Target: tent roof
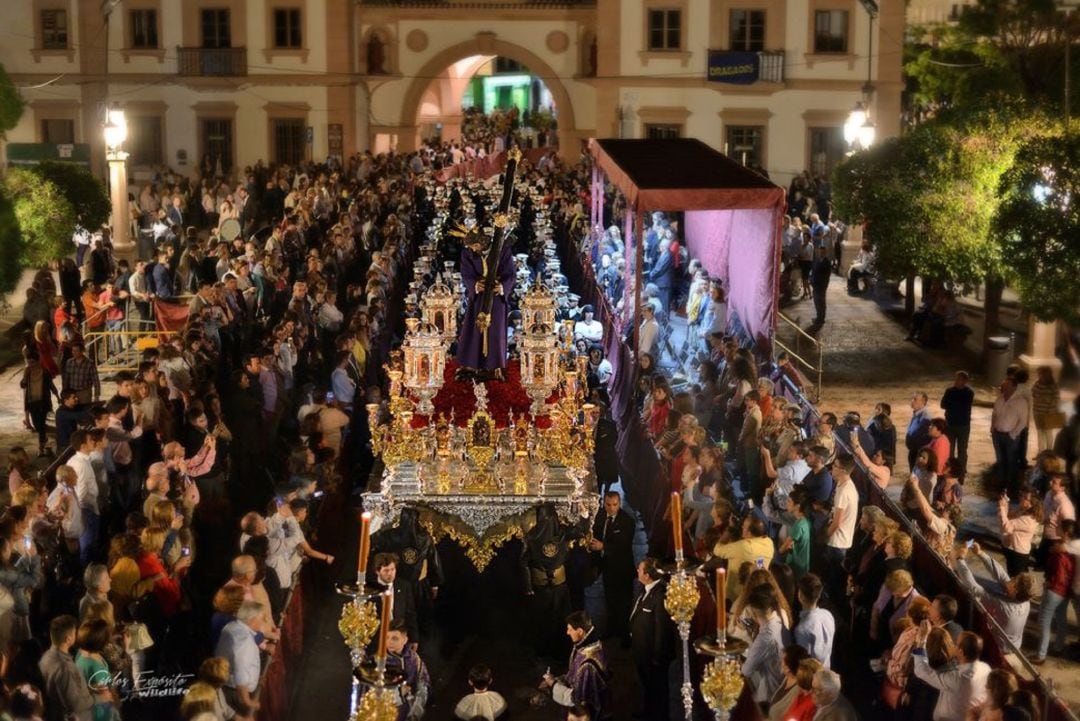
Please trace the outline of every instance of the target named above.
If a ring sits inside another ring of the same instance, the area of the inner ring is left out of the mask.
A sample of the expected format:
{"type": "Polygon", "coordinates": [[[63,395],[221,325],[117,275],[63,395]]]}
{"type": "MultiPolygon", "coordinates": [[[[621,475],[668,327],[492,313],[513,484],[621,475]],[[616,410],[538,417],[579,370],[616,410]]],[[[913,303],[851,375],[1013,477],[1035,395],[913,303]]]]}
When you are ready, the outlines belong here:
{"type": "Polygon", "coordinates": [[[697,139],[637,140],[610,139],[590,139],[590,151],[600,168],[628,199],[631,206],[639,211],[665,211],[719,209],[749,209],[773,207],[785,203],[785,191],[760,175],[736,162],[697,139]]]}

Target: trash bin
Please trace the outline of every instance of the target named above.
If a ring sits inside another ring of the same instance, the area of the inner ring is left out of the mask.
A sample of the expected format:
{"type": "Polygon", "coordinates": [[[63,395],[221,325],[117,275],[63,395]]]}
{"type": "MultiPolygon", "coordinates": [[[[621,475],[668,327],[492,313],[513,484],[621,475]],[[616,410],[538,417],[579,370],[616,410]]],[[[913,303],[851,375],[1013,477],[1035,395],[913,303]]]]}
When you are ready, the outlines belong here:
{"type": "Polygon", "coordinates": [[[993,336],[988,338],[988,347],[986,353],[986,369],[987,379],[990,385],[995,387],[999,385],[1006,375],[1007,369],[1013,359],[1012,346],[1009,336],[993,336]]]}

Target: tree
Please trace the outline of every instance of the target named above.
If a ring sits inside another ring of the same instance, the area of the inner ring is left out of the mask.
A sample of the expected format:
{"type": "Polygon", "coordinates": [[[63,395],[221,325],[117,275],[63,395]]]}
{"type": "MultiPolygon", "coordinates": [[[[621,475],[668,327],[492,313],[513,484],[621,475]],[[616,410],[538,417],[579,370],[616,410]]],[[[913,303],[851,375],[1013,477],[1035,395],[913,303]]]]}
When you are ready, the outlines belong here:
{"type": "Polygon", "coordinates": [[[19,258],[22,267],[40,268],[68,253],[71,245],[71,234],[76,221],[74,209],[59,187],[31,169],[13,168],[8,171],[4,181],[7,193],[13,202],[15,215],[21,240],[19,258]]]}
{"type": "Polygon", "coordinates": [[[107,221],[111,208],[110,201],[104,184],[87,170],[75,164],[58,162],[43,162],[33,168],[33,172],[56,185],[71,204],[78,220],[85,228],[97,228],[107,221]]]}
{"type": "Polygon", "coordinates": [[[993,221],[1009,263],[1007,277],[1018,292],[1022,304],[1041,321],[1061,320],[1071,323],[1080,323],[1080,183],[1080,135],[1063,133],[1058,135],[1036,138],[1024,144],[1017,153],[1014,164],[1002,177],[999,192],[1002,200],[993,221]]]}
{"type": "MultiPolygon", "coordinates": [[[[853,222],[866,222],[868,239],[876,245],[879,269],[888,276],[908,278],[910,291],[914,275],[963,282],[986,282],[985,311],[986,335],[996,332],[1006,255],[992,224],[1001,178],[1013,164],[1018,148],[1028,138],[1046,135],[1052,126],[1048,120],[1019,106],[1004,105],[998,108],[976,112],[947,111],[899,137],[845,159],[834,172],[833,197],[839,213],[853,222]]],[[[913,293],[908,292],[908,312],[914,310],[913,293]]]]}
{"type": "Polygon", "coordinates": [[[23,112],[25,105],[24,101],[4,69],[0,64],[0,137],[4,137],[7,132],[16,126],[23,112]]]}
{"type": "Polygon", "coordinates": [[[13,204],[5,192],[0,187],[0,295],[6,295],[13,290],[18,282],[22,268],[20,261],[22,244],[13,204]]]}
{"type": "MultiPolygon", "coordinates": [[[[908,81],[909,100],[918,106],[963,108],[1006,97],[1023,97],[1040,104],[1060,108],[1063,104],[1064,44],[1067,34],[1066,18],[1054,0],[977,0],[972,5],[964,5],[955,23],[910,29],[908,37],[914,39],[906,51],[905,70],[908,81]]],[[[1079,54],[1073,58],[1074,73],[1080,62],[1079,54]]],[[[1080,107],[1076,99],[1073,108],[1080,107]]]]}

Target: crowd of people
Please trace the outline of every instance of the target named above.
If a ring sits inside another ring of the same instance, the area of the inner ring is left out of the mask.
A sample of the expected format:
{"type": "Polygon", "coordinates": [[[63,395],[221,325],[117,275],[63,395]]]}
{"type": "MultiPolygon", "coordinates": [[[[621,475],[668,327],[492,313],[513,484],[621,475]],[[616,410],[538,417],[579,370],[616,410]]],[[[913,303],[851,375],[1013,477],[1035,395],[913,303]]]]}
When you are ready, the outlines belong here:
{"type": "Polygon", "coordinates": [[[134,209],[139,241],[134,260],[118,258],[107,231],[76,230],[72,255],[36,277],[23,350],[26,425],[38,434],[40,456],[63,455],[53,464],[55,481],[31,474],[29,453],[12,448],[0,532],[0,650],[11,712],[21,718],[132,718],[166,707],[159,688],[169,686],[185,718],[252,718],[257,713],[261,668],[279,640],[281,613],[302,561],[333,565],[336,551],[318,548],[313,520],[323,497],[347,495],[372,465],[364,413],[353,412],[365,399],[379,401],[377,370],[392,337],[401,333],[397,300],[410,248],[416,177],[450,155],[442,146],[420,155],[358,155],[344,164],[246,168],[235,185],[209,172],[197,182],[166,172],[142,189],[134,209]],[[118,351],[132,343],[136,320],[154,328],[155,308],[164,302],[183,319],[179,330],[135,352],[134,369],[116,373],[111,395],[83,336],[108,327],[118,351]],[[234,240],[222,232],[229,218],[242,226],[234,240]]]}
{"type": "MultiPolygon", "coordinates": [[[[181,709],[184,719],[251,718],[257,713],[261,669],[278,640],[284,602],[303,560],[333,565],[340,548],[322,548],[310,533],[321,498],[349,495],[373,467],[364,404],[384,402],[381,367],[410,313],[412,254],[436,216],[429,173],[465,157],[449,144],[406,155],[359,155],[344,164],[248,168],[234,186],[209,171],[197,183],[167,173],[143,190],[136,205],[140,244],[134,262],[116,258],[107,233],[75,232],[73,256],[36,278],[23,351],[26,424],[38,434],[39,454],[63,453],[53,484],[29,473],[30,453],[11,448],[6,508],[0,519],[0,661],[13,717],[104,719],[160,708],[148,691],[157,677],[187,673],[181,709]],[[109,398],[81,334],[107,326],[121,351],[134,321],[153,324],[160,303],[186,306],[183,330],[139,354],[137,369],[117,375],[109,398]],[[242,230],[234,240],[222,237],[223,222],[236,219],[242,230]]],[[[772,719],[1039,719],[1039,706],[1013,673],[982,661],[984,639],[962,625],[955,596],[928,593],[912,555],[924,539],[998,622],[1003,640],[1019,649],[1037,587],[1033,567],[1046,576],[1039,609],[1041,636],[1033,663],[1065,649],[1069,600],[1077,598],[1073,497],[1080,453],[1080,421],[1061,422],[1053,379],[1042,372],[1031,389],[1021,368],[1004,381],[991,424],[998,474],[1004,566],[977,543],[958,542],[974,395],[962,373],[940,398],[944,417],[931,417],[927,393],[913,394],[913,418],[902,438],[884,401],[865,425],[858,413],[808,413],[798,372],[783,354],[765,365],[743,341],[720,284],[687,255],[678,217],[656,213],[643,239],[646,263],[640,327],[605,328],[556,273],[546,277],[560,292],[559,320],[573,320],[576,350],[589,358],[589,397],[604,409],[613,372],[600,344],[607,332],[638,333],[636,410],[664,465],[663,492],[681,495],[682,516],[653,520],[617,493],[618,463],[611,417],[597,424],[596,467],[603,508],[588,523],[569,528],[543,506],[523,543],[522,572],[538,618],[553,618],[570,643],[569,663],[539,680],[541,700],[552,699],[570,719],[609,719],[620,682],[606,659],[613,638],[627,641],[642,691],[643,718],[658,721],[680,715],[678,638],[664,605],[673,527],[704,574],[726,567],[729,634],[748,644],[741,669],[762,715],[772,719]],[[595,623],[565,589],[571,554],[587,550],[600,574],[605,614],[595,623]],[[908,463],[900,505],[913,527],[871,503],[892,481],[901,439],[908,463]],[[649,557],[635,557],[632,537],[640,521],[651,531],[649,557]],[[671,348],[671,314],[685,315],[689,329],[680,349],[671,348]],[[1041,453],[1026,470],[1027,428],[1034,419],[1041,453]],[[693,380],[673,382],[666,354],[693,380]]],[[[369,583],[394,595],[390,661],[406,678],[399,718],[420,719],[430,701],[431,675],[422,658],[442,575],[435,541],[412,513],[373,538],[369,583]]],[[[590,168],[548,159],[523,173],[523,183],[542,192],[544,212],[586,246],[597,284],[616,312],[625,309],[625,258],[617,207],[604,232],[582,222],[590,168]]],[[[807,284],[817,298],[814,261],[834,272],[828,244],[840,232],[817,188],[792,191],[796,201],[814,195],[822,216],[795,201],[784,242],[799,270],[807,237],[814,253],[807,284]]],[[[454,709],[458,719],[498,718],[508,709],[489,668],[478,664],[467,675],[471,691],[454,709]]],[[[550,256],[524,232],[515,250],[532,269],[550,256]]],[[[510,306],[506,338],[511,354],[522,329],[510,306]]],[[[480,188],[459,187],[457,202],[480,188]]]]}

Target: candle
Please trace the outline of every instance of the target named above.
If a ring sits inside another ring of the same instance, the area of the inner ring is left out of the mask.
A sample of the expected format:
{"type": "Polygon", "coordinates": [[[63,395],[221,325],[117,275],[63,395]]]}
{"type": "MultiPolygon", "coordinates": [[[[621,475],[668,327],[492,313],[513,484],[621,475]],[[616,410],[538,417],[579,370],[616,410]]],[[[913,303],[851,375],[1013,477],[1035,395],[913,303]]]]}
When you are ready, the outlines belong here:
{"type": "Polygon", "coordinates": [[[387,653],[387,641],[389,628],[392,618],[393,597],[391,591],[387,591],[382,594],[381,620],[380,621],[378,645],[376,655],[376,659],[381,660],[385,660],[387,653]]]}
{"type": "Polygon", "coordinates": [[[674,543],[675,551],[677,560],[681,560],[683,552],[682,525],[681,514],[682,510],[681,503],[681,495],[673,491],[671,501],[671,511],[674,543]]]}
{"type": "Polygon", "coordinates": [[[726,570],[719,567],[716,571],[716,588],[717,610],[717,625],[718,639],[723,638],[726,627],[726,570]]]}
{"type": "Polygon", "coordinates": [[[370,548],[370,532],[371,512],[363,512],[361,518],[361,523],[360,540],[358,562],[358,579],[361,584],[366,573],[370,548]]]}

